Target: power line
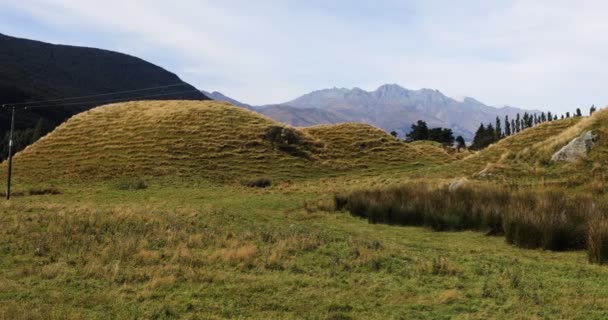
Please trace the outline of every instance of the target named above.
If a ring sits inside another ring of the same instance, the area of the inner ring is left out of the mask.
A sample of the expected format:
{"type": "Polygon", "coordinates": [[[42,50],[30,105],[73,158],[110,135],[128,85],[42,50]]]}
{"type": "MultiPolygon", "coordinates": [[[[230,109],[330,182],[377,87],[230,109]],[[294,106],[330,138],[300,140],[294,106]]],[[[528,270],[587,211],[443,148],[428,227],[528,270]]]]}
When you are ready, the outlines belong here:
{"type": "Polygon", "coordinates": [[[189,85],[186,83],[182,82],[179,83],[168,85],[153,87],[132,90],[113,92],[109,93],[81,96],[65,98],[48,100],[39,101],[25,102],[6,104],[12,106],[28,105],[37,104],[42,104],[52,102],[67,101],[81,99],[94,98],[98,97],[115,95],[119,94],[139,92],[144,91],[160,89],[180,86],[189,85]]]}
{"type": "Polygon", "coordinates": [[[114,99],[107,100],[87,101],[83,102],[69,103],[51,105],[35,106],[25,106],[24,109],[44,108],[70,106],[92,104],[103,104],[107,103],[124,101],[128,101],[136,99],[141,99],[155,97],[170,95],[181,94],[189,93],[200,92],[199,90],[189,90],[185,91],[171,92],[165,93],[148,95],[133,97],[118,98],[114,99]]]}

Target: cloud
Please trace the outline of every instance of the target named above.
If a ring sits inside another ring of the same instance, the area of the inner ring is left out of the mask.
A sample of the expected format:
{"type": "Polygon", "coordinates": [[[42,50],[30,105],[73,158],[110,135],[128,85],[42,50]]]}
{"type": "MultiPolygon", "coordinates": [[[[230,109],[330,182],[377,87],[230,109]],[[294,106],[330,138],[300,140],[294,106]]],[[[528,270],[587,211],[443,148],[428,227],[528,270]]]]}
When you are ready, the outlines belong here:
{"type": "Polygon", "coordinates": [[[315,89],[338,86],[372,89],[384,83],[398,83],[414,89],[424,87],[437,88],[452,96],[468,95],[490,104],[569,111],[578,106],[607,103],[608,96],[601,84],[608,76],[608,67],[602,62],[608,51],[608,25],[602,15],[608,8],[604,1],[583,1],[576,3],[561,0],[515,1],[379,1],[367,3],[340,0],[331,2],[316,0],[303,2],[294,0],[226,1],[126,1],[110,0],[102,1],[36,0],[30,1],[0,0],[1,5],[52,28],[53,32],[40,28],[27,33],[43,40],[60,39],[67,33],[80,44],[121,50],[161,64],[202,89],[217,90],[252,104],[281,102],[315,89]]]}

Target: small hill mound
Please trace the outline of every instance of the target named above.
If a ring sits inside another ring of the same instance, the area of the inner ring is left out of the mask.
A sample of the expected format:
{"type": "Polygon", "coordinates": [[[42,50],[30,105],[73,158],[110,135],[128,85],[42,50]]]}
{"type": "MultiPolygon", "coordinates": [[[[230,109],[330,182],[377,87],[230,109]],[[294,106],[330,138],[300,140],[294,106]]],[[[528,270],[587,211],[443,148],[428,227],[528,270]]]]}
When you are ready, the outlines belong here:
{"type": "Polygon", "coordinates": [[[14,167],[15,177],[26,179],[108,179],[124,177],[161,176],[167,175],[201,177],[217,180],[230,180],[266,176],[277,179],[305,178],[356,170],[405,170],[409,167],[414,167],[444,163],[453,159],[441,149],[430,146],[412,146],[396,139],[377,128],[362,124],[346,124],[297,129],[283,125],[257,113],[217,101],[141,101],[107,105],[86,111],[73,117],[44,137],[15,156],[14,167]]]}
{"type": "Polygon", "coordinates": [[[382,169],[396,169],[429,164],[435,165],[449,162],[454,159],[441,148],[429,145],[412,145],[399,140],[391,136],[382,130],[367,124],[353,123],[345,123],[334,125],[320,125],[301,129],[324,143],[326,152],[323,156],[325,163],[336,167],[382,169]]]}
{"type": "MultiPolygon", "coordinates": [[[[74,116],[51,133],[15,156],[15,176],[26,176],[51,178],[92,177],[108,178],[126,176],[156,176],[165,175],[202,176],[216,178],[226,178],[270,174],[282,176],[300,176],[310,172],[314,158],[291,154],[281,150],[266,139],[265,134],[270,127],[282,127],[278,123],[249,111],[222,102],[208,101],[143,101],[108,105],[90,110],[74,116]]],[[[297,133],[299,141],[292,147],[300,147],[314,153],[317,143],[305,134],[297,133]]]]}

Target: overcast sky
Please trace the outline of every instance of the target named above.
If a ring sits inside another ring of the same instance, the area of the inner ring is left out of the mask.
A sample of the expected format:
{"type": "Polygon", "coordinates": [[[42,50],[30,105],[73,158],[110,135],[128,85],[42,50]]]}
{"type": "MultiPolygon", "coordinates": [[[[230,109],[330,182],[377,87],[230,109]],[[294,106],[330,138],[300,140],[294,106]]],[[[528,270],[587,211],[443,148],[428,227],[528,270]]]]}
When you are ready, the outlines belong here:
{"type": "Polygon", "coordinates": [[[580,106],[586,111],[591,104],[603,106],[608,103],[608,90],[605,84],[608,79],[608,1],[515,0],[511,1],[392,0],[376,1],[338,0],[258,0],[254,1],[148,0],[0,0],[0,33],[56,43],[90,46],[119,51],[137,56],[166,68],[200,89],[220,92],[249,104],[281,103],[313,90],[331,87],[357,87],[372,90],[384,83],[397,83],[409,89],[435,88],[452,97],[471,96],[485,103],[497,106],[507,105],[565,112],[580,106]]]}

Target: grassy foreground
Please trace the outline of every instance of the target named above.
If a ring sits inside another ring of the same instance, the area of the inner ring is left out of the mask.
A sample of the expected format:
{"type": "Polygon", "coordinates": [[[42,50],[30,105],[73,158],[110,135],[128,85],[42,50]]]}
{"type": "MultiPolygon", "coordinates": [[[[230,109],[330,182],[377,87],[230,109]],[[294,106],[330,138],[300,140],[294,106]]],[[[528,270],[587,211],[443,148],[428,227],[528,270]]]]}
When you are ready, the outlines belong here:
{"type": "Polygon", "coordinates": [[[556,252],[521,249],[507,245],[503,237],[489,237],[477,232],[434,232],[423,228],[372,225],[347,213],[322,211],[333,185],[319,181],[280,183],[268,189],[255,189],[197,181],[181,182],[156,178],[143,190],[121,190],[111,183],[82,187],[58,185],[63,194],[17,197],[0,207],[0,318],[58,319],[98,318],[216,319],[225,318],[296,319],[481,319],[493,318],[512,319],[605,319],[608,314],[608,267],[589,265],[584,251],[556,252]]]}

